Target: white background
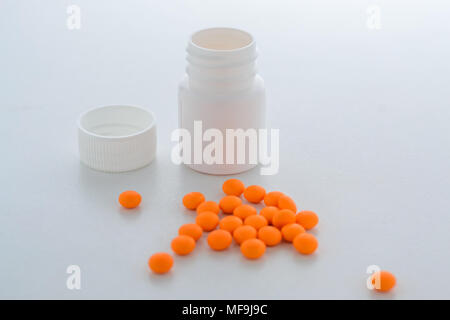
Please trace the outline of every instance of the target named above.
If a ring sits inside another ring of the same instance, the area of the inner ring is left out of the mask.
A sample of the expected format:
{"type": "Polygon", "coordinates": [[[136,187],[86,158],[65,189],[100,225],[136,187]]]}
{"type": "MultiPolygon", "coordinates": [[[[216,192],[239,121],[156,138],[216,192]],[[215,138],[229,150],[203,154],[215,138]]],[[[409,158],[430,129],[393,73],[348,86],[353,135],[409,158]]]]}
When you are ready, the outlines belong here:
{"type": "Polygon", "coordinates": [[[169,1],[107,0],[35,1],[1,0],[0,5],[0,183],[0,298],[59,298],[264,299],[352,298],[356,299],[409,298],[450,298],[450,214],[450,110],[450,35],[450,6],[447,1],[378,0],[236,1],[169,1]],[[276,176],[260,176],[258,169],[237,176],[247,184],[261,184],[268,190],[280,190],[294,197],[301,209],[315,210],[320,216],[320,227],[314,232],[321,245],[314,256],[299,256],[288,243],[269,249],[261,261],[245,261],[235,244],[226,252],[211,252],[203,238],[191,256],[177,257],[171,274],[155,277],[147,270],[147,258],[156,251],[170,251],[170,242],[181,224],[194,221],[195,214],[182,209],[181,197],[189,191],[203,191],[208,199],[220,200],[223,177],[203,175],[172,164],[170,134],[177,126],[177,83],[185,71],[185,46],[192,31],[213,26],[238,27],[253,33],[259,48],[259,69],[266,82],[270,126],[280,129],[280,170],[276,176]],[[156,161],[142,170],[121,174],[106,174],[90,170],[79,163],[77,152],[76,119],[80,113],[94,106],[120,103],[141,105],[155,112],[158,120],[158,155],[156,161]],[[390,294],[377,294],[366,289],[366,268],[373,263],[396,274],[399,285],[390,294]],[[116,201],[120,192],[132,188],[143,194],[142,206],[134,212],[122,210],[116,201]],[[66,267],[73,264],[81,266],[81,291],[66,289],[66,267]],[[81,30],[68,30],[66,9],[71,3],[81,7],[81,30]],[[369,30],[366,9],[374,4],[381,9],[381,30],[369,30]]]}

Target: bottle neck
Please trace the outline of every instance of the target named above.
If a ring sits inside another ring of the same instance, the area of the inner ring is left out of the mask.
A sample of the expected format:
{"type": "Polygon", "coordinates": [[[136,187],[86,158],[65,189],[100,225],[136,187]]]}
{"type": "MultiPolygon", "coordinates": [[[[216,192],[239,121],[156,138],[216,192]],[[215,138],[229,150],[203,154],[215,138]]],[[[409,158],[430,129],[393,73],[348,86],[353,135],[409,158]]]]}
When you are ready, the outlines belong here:
{"type": "Polygon", "coordinates": [[[193,90],[207,91],[213,93],[223,93],[244,90],[252,86],[257,73],[256,60],[257,54],[256,45],[251,36],[247,33],[236,29],[220,28],[201,30],[194,34],[188,44],[187,49],[187,66],[186,70],[189,80],[189,85],[193,90]]]}

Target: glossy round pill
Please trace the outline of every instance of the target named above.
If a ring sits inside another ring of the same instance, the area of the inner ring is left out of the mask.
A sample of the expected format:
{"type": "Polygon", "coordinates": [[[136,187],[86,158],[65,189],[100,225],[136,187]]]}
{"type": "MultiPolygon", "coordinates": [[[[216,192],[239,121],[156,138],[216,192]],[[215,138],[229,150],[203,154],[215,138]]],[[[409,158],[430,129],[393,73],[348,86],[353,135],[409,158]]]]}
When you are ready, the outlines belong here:
{"type": "Polygon", "coordinates": [[[220,220],[219,227],[220,229],[225,230],[233,234],[234,230],[239,227],[243,225],[243,223],[241,219],[235,216],[227,216],[220,220]]]}
{"type": "Polygon", "coordinates": [[[238,197],[233,195],[227,195],[220,200],[219,205],[220,209],[225,213],[228,214],[232,214],[235,208],[242,204],[242,200],[238,197]]]}
{"type": "Polygon", "coordinates": [[[314,228],[318,223],[319,219],[316,213],[312,211],[300,211],[296,216],[296,222],[301,225],[307,230],[314,228]]]}
{"type": "Polygon", "coordinates": [[[233,214],[234,215],[244,220],[248,217],[252,215],[256,215],[257,213],[257,211],[253,206],[244,204],[239,206],[234,209],[233,214]]]}
{"type": "Polygon", "coordinates": [[[220,230],[215,230],[210,233],[207,238],[208,245],[209,245],[211,249],[218,251],[224,250],[228,248],[232,242],[232,237],[229,231],[218,229],[220,230]]]}
{"type": "Polygon", "coordinates": [[[375,272],[372,276],[372,284],[374,287],[374,289],[382,292],[386,292],[391,290],[395,285],[396,284],[396,280],[395,276],[391,273],[387,271],[383,270],[375,272]]]}
{"type": "Polygon", "coordinates": [[[267,206],[262,209],[261,208],[260,215],[265,217],[269,224],[272,224],[272,220],[275,213],[279,211],[279,208],[274,206],[267,206]]]}
{"type": "Polygon", "coordinates": [[[277,212],[274,215],[272,219],[272,224],[276,227],[280,229],[284,226],[288,224],[295,223],[296,219],[295,213],[292,211],[288,209],[282,209],[277,212]]]}
{"type": "Polygon", "coordinates": [[[312,254],[316,250],[318,246],[318,242],[316,238],[313,235],[305,233],[301,233],[294,238],[293,243],[293,244],[295,248],[299,253],[307,255],[312,254]]]}
{"type": "Polygon", "coordinates": [[[213,212],[207,211],[206,211],[197,215],[196,220],[196,224],[200,226],[201,227],[203,231],[210,231],[215,229],[219,223],[219,218],[217,214],[213,212]]]}
{"type": "Polygon", "coordinates": [[[167,253],[163,252],[159,252],[161,253],[156,253],[151,256],[148,261],[148,265],[151,270],[156,273],[161,274],[167,273],[172,268],[174,261],[171,255],[167,253]]]}
{"type": "Polygon", "coordinates": [[[285,195],[281,192],[277,191],[273,191],[268,193],[267,193],[264,198],[264,202],[266,206],[278,206],[278,200],[280,196],[285,195]]]}
{"type": "Polygon", "coordinates": [[[222,187],[223,190],[225,194],[230,195],[238,196],[238,197],[243,193],[245,188],[244,184],[240,180],[236,179],[229,179],[225,181],[222,187]]]}
{"type": "Polygon", "coordinates": [[[251,226],[244,226],[246,225],[238,227],[234,230],[233,235],[234,240],[239,244],[243,243],[244,241],[250,239],[255,238],[257,237],[257,233],[256,229],[251,226]]]}
{"type": "Polygon", "coordinates": [[[201,203],[205,201],[205,198],[203,194],[199,192],[190,192],[184,196],[182,200],[183,204],[187,209],[191,210],[195,210],[201,203]]]}
{"type": "Polygon", "coordinates": [[[281,230],[284,240],[288,242],[292,242],[295,237],[300,234],[305,232],[305,229],[300,225],[295,223],[291,223],[284,226],[283,226],[281,230]]]}
{"type": "Polygon", "coordinates": [[[174,252],[179,255],[186,255],[192,252],[195,248],[195,241],[192,237],[184,235],[179,235],[173,239],[171,243],[171,247],[174,252]]]}
{"type": "Polygon", "coordinates": [[[178,234],[181,235],[189,236],[193,238],[196,241],[201,237],[203,232],[201,227],[199,225],[191,223],[192,224],[185,224],[180,227],[178,231],[178,234]]]}
{"type": "Polygon", "coordinates": [[[293,199],[286,195],[283,195],[279,197],[278,202],[278,207],[281,209],[288,209],[294,212],[297,212],[297,207],[293,199]]]}
{"type": "Polygon", "coordinates": [[[141,202],[142,197],[141,196],[138,192],[129,190],[130,191],[125,191],[120,194],[118,200],[120,204],[124,207],[129,209],[136,208],[141,202]]]}
{"type": "Polygon", "coordinates": [[[262,201],[264,199],[265,195],[265,190],[263,187],[255,185],[253,185],[248,187],[247,187],[244,192],[244,198],[248,201],[252,203],[258,203],[262,201]]]}
{"type": "Polygon", "coordinates": [[[196,208],[197,213],[201,213],[206,211],[213,212],[217,214],[221,213],[220,212],[220,208],[218,204],[214,201],[205,201],[198,205],[197,210],[196,208]]]}
{"type": "Polygon", "coordinates": [[[262,241],[268,246],[274,246],[280,243],[282,238],[281,232],[276,228],[272,226],[267,226],[260,228],[258,232],[258,238],[262,241]]]}
{"type": "Polygon", "coordinates": [[[250,239],[246,240],[241,244],[240,248],[241,252],[246,258],[251,259],[257,259],[261,257],[265,252],[266,248],[266,246],[263,241],[260,240],[255,238],[256,239],[250,239]]]}
{"type": "Polygon", "coordinates": [[[261,229],[260,228],[268,225],[267,219],[263,216],[259,215],[251,215],[246,218],[244,222],[245,225],[249,225],[253,227],[257,230],[261,229]]]}

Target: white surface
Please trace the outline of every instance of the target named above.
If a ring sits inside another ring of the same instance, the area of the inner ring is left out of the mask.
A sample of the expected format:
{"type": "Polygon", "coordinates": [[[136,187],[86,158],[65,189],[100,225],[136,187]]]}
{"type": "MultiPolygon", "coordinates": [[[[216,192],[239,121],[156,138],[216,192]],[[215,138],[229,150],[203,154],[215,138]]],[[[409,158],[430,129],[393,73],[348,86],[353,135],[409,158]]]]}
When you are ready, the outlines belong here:
{"type": "Polygon", "coordinates": [[[332,0],[253,2],[233,1],[32,1],[4,0],[0,2],[0,143],[1,147],[0,238],[0,298],[288,298],[450,298],[450,214],[450,180],[449,5],[447,1],[336,1],[332,0]],[[238,176],[247,184],[260,183],[269,190],[282,190],[297,200],[299,207],[317,211],[322,221],[316,233],[321,245],[315,257],[299,256],[287,245],[269,249],[263,260],[252,262],[244,260],[236,247],[221,253],[210,252],[203,240],[191,256],[176,259],[172,274],[159,278],[148,273],[145,261],[153,252],[168,250],[179,225],[194,220],[193,214],[182,209],[181,198],[187,191],[202,190],[209,199],[220,199],[223,177],[202,175],[170,163],[170,134],[177,125],[177,84],[185,68],[185,44],[192,31],[213,26],[228,26],[246,29],[254,35],[260,49],[259,68],[266,81],[270,125],[281,129],[280,172],[275,176],[261,177],[257,169],[238,176]],[[142,105],[154,111],[158,120],[158,158],[148,167],[131,173],[111,174],[96,172],[80,165],[77,155],[76,118],[83,111],[93,106],[119,103],[142,105]],[[378,296],[365,288],[366,267],[374,263],[397,274],[398,286],[392,294],[378,296]],[[120,209],[116,201],[120,191],[133,188],[143,194],[142,208],[132,213],[120,209]],[[66,6],[75,3],[82,8],[82,30],[69,31],[66,27],[66,6]],[[72,264],[81,266],[82,289],[74,292],[66,289],[66,267],[72,264]],[[375,3],[382,9],[382,30],[368,30],[366,8],[375,3]]]}

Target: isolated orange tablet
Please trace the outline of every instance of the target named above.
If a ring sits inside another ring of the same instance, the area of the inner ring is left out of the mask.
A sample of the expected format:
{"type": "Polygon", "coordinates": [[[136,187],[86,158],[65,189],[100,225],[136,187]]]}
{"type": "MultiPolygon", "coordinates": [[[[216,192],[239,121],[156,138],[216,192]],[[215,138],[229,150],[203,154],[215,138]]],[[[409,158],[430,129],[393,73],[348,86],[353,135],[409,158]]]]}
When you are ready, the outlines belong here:
{"type": "Polygon", "coordinates": [[[238,196],[239,197],[244,191],[245,187],[243,183],[240,180],[236,179],[228,179],[230,180],[226,180],[223,185],[222,188],[225,194],[230,195],[238,196]]]}
{"type": "Polygon", "coordinates": [[[273,191],[268,193],[267,193],[264,198],[264,202],[266,206],[278,206],[278,200],[280,196],[285,195],[281,192],[277,191],[273,191]]]}
{"type": "Polygon", "coordinates": [[[293,240],[297,235],[305,232],[305,229],[300,225],[295,223],[291,223],[284,226],[283,226],[281,230],[284,240],[288,242],[292,242],[293,240]]]}
{"type": "Polygon", "coordinates": [[[246,218],[244,222],[245,225],[249,225],[253,227],[257,230],[261,229],[260,228],[268,225],[267,219],[264,217],[260,215],[251,215],[246,218]]]}
{"type": "Polygon", "coordinates": [[[260,215],[265,217],[269,224],[273,223],[272,222],[273,217],[275,213],[279,211],[279,208],[274,206],[268,206],[261,209],[260,214],[260,215]]]}
{"type": "Polygon", "coordinates": [[[180,235],[190,236],[191,237],[196,241],[201,237],[203,232],[201,227],[199,225],[195,224],[184,224],[179,228],[178,233],[180,235]]]}
{"type": "Polygon", "coordinates": [[[151,270],[156,273],[161,274],[167,273],[172,267],[174,262],[172,257],[170,254],[163,252],[159,252],[161,253],[156,253],[151,256],[148,261],[148,265],[151,270]]]}
{"type": "Polygon", "coordinates": [[[318,246],[318,242],[316,238],[313,235],[305,233],[301,233],[294,238],[293,243],[294,246],[296,250],[300,253],[307,255],[311,254],[316,250],[318,246]]]}
{"type": "Polygon", "coordinates": [[[257,213],[256,209],[253,206],[244,204],[239,206],[234,209],[233,214],[234,215],[242,219],[243,220],[248,217],[252,215],[256,215],[257,213]]]}
{"type": "Polygon", "coordinates": [[[268,246],[274,246],[280,243],[282,238],[281,232],[276,228],[272,226],[267,226],[260,228],[258,232],[258,238],[262,241],[268,246]]]}
{"type": "Polygon", "coordinates": [[[261,202],[264,198],[265,194],[265,190],[263,187],[255,185],[253,185],[248,187],[247,187],[244,192],[244,198],[248,201],[252,203],[257,203],[261,202]]]}
{"type": "Polygon", "coordinates": [[[283,195],[279,197],[278,202],[278,208],[283,209],[288,209],[294,212],[297,212],[297,207],[294,201],[289,196],[283,195]]]}
{"type": "Polygon", "coordinates": [[[251,259],[257,259],[261,257],[265,252],[266,248],[266,246],[263,241],[262,241],[258,239],[248,239],[243,242],[240,247],[241,252],[246,258],[251,259]]]}
{"type": "Polygon", "coordinates": [[[221,213],[220,212],[220,208],[218,204],[214,201],[207,201],[203,202],[199,205],[198,206],[196,211],[198,212],[196,213],[201,213],[207,211],[213,212],[217,214],[221,213]]]}
{"type": "Polygon", "coordinates": [[[295,223],[296,219],[295,213],[292,211],[288,209],[280,209],[279,211],[275,213],[272,219],[272,224],[276,227],[280,229],[284,226],[288,224],[295,223]]]}
{"type": "Polygon", "coordinates": [[[195,241],[192,237],[183,235],[179,235],[173,239],[171,243],[171,247],[174,252],[179,255],[186,255],[193,251],[195,248],[195,241]]]}
{"type": "Polygon", "coordinates": [[[214,230],[217,226],[219,222],[219,218],[217,214],[213,212],[207,211],[206,211],[197,215],[196,220],[196,224],[200,226],[203,230],[204,231],[209,231],[214,230]]]}
{"type": "Polygon", "coordinates": [[[256,229],[251,226],[244,226],[246,225],[238,227],[234,230],[233,235],[234,240],[239,244],[240,244],[246,240],[254,238],[256,238],[257,234],[257,233],[256,229]]]}
{"type": "Polygon", "coordinates": [[[376,290],[383,292],[385,292],[389,291],[394,287],[396,283],[396,279],[394,275],[387,271],[383,270],[381,271],[375,272],[372,276],[372,284],[376,290]]]}
{"type": "Polygon", "coordinates": [[[203,194],[199,192],[190,192],[184,196],[182,200],[183,204],[187,209],[194,210],[203,202],[205,201],[205,198],[203,194]]]}
{"type": "Polygon", "coordinates": [[[234,216],[229,216],[225,217],[220,221],[219,226],[220,229],[225,230],[233,234],[234,230],[239,227],[243,225],[243,223],[241,219],[233,215],[234,216]]]}
{"type": "Polygon", "coordinates": [[[242,200],[238,197],[233,195],[227,195],[220,200],[219,205],[220,208],[224,213],[229,214],[233,213],[234,209],[240,205],[242,204],[242,200]]]}
{"type": "Polygon", "coordinates": [[[118,200],[121,205],[126,208],[131,209],[137,207],[140,203],[142,198],[140,194],[138,192],[129,190],[130,191],[125,191],[120,194],[118,200]]]}
{"type": "Polygon", "coordinates": [[[296,222],[301,225],[307,230],[314,228],[318,223],[319,219],[316,213],[312,211],[301,211],[297,214],[296,218],[296,222]]]}
{"type": "Polygon", "coordinates": [[[211,249],[219,251],[223,250],[229,247],[232,242],[232,238],[231,233],[225,230],[214,230],[208,235],[207,240],[208,244],[211,248],[211,249]]]}

